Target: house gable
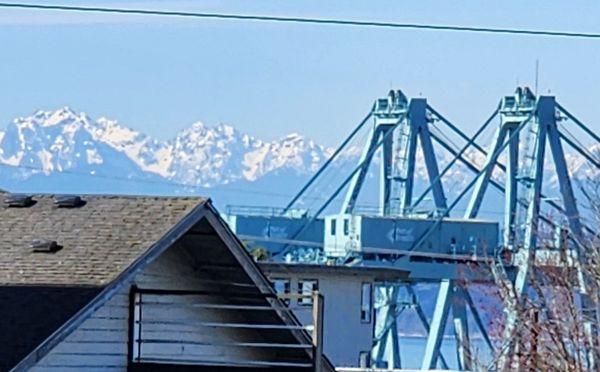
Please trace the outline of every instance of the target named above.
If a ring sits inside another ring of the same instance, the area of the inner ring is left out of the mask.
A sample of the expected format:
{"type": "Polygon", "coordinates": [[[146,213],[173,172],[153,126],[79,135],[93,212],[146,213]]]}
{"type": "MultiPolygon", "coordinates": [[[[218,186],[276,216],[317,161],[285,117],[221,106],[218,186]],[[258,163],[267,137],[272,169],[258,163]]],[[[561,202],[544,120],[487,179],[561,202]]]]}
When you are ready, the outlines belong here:
{"type": "Polygon", "coordinates": [[[196,210],[201,210],[205,199],[197,197],[177,197],[90,195],[81,196],[83,202],[73,207],[62,207],[56,204],[57,196],[45,194],[31,195],[32,202],[24,206],[14,206],[8,202],[11,196],[0,192],[0,198],[5,200],[0,205],[0,252],[0,314],[2,334],[0,338],[0,370],[8,370],[38,347],[37,353],[43,354],[40,344],[83,308],[141,256],[163,237],[173,236],[173,228],[196,210]],[[33,245],[36,240],[54,242],[59,249],[37,252],[33,245]]]}
{"type": "Polygon", "coordinates": [[[227,366],[231,367],[252,365],[265,368],[285,365],[289,368],[310,366],[310,341],[296,320],[274,296],[268,282],[239,242],[223,223],[208,202],[193,211],[175,226],[79,312],[18,365],[14,370],[62,370],[69,368],[92,370],[124,370],[129,366],[138,366],[198,364],[209,366],[227,366]],[[142,318],[137,341],[132,334],[136,330],[131,318],[141,308],[142,318]],[[218,305],[214,309],[207,305],[218,305]]]}

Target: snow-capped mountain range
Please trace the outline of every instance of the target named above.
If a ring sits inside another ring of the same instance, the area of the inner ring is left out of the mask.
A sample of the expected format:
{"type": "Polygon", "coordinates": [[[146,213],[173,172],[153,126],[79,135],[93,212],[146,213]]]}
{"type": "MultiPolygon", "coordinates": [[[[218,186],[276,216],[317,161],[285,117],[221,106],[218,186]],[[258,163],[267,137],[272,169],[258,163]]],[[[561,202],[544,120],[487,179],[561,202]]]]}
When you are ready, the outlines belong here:
{"type": "Polygon", "coordinates": [[[281,169],[291,169],[298,173],[313,172],[330,155],[331,150],[297,134],[291,134],[279,140],[267,142],[237,131],[232,126],[221,124],[210,128],[198,121],[168,141],[159,141],[104,117],[94,120],[84,113],[78,113],[66,107],[55,111],[39,111],[28,117],[16,118],[0,135],[0,162],[20,170],[17,175],[24,180],[36,174],[50,175],[55,172],[100,174],[131,178],[144,178],[154,176],[186,185],[207,187],[229,184],[240,180],[255,181],[268,174],[281,169]]]}
{"type": "MultiPolygon", "coordinates": [[[[204,193],[212,195],[231,188],[260,190],[289,199],[332,153],[333,149],[318,144],[299,134],[291,134],[275,141],[266,141],[238,131],[232,126],[224,124],[209,127],[198,121],[168,140],[160,141],[107,118],[93,119],[84,113],[80,113],[66,107],[53,111],[37,111],[32,116],[16,118],[0,134],[0,188],[25,191],[85,192],[155,194],[189,193],[192,186],[195,194],[199,188],[212,188],[204,193]],[[136,184],[130,181],[143,181],[136,184]]],[[[331,178],[321,184],[323,193],[329,192],[354,168],[361,149],[355,146],[347,150],[336,164],[338,179],[331,178]]],[[[444,179],[448,192],[459,190],[473,177],[465,168],[453,167],[444,179]]],[[[580,176],[589,175],[591,169],[580,155],[568,154],[567,161],[572,172],[580,176]]],[[[424,163],[419,154],[416,171],[420,180],[427,180],[424,163]]],[[[449,154],[442,152],[437,154],[441,169],[451,158],[449,154]]],[[[480,165],[484,160],[483,155],[472,152],[465,155],[480,165]]],[[[546,183],[556,185],[557,179],[550,164],[546,183]]],[[[596,144],[589,150],[600,154],[600,144],[596,144]]],[[[272,204],[272,199],[263,198],[267,203],[272,204]]],[[[249,200],[246,194],[242,201],[249,200]]]]}

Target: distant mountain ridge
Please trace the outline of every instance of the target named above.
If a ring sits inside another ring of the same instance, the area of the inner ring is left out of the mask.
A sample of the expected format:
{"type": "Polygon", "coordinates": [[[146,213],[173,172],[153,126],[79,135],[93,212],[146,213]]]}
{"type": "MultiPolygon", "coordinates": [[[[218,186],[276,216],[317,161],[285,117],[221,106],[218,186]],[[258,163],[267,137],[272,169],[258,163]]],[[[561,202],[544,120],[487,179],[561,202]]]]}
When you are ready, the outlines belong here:
{"type": "MultiPolygon", "coordinates": [[[[279,195],[284,204],[301,186],[332,154],[334,150],[296,133],[271,141],[266,141],[238,131],[232,126],[224,124],[209,127],[198,121],[163,142],[104,117],[95,120],[85,114],[65,107],[54,111],[38,111],[30,116],[14,119],[0,134],[0,187],[11,190],[40,191],[160,194],[202,193],[206,195],[215,195],[235,189],[244,189],[247,194],[235,198],[228,194],[220,199],[230,202],[277,204],[266,194],[279,195]],[[248,195],[250,189],[257,189],[265,194],[262,198],[256,193],[248,195]]],[[[320,198],[326,196],[355,167],[361,148],[353,147],[344,152],[335,166],[337,176],[321,182],[320,198]]],[[[458,193],[471,179],[472,174],[461,166],[452,168],[443,180],[449,197],[458,193]]],[[[592,170],[581,157],[567,152],[567,162],[572,173],[579,177],[587,177],[592,170]]],[[[416,172],[419,183],[425,182],[427,178],[422,155],[418,153],[416,172]]],[[[435,151],[442,169],[452,157],[447,153],[435,151]]],[[[473,150],[464,155],[481,165],[484,157],[473,150]]],[[[557,179],[553,172],[546,179],[546,186],[556,191],[557,179]]],[[[376,187],[368,192],[371,202],[376,199],[376,187]]],[[[600,143],[589,149],[600,154],[600,143]]],[[[371,179],[377,179],[374,174],[378,169],[372,168],[371,179]]],[[[547,170],[554,171],[549,164],[547,170]]]]}
{"type": "Polygon", "coordinates": [[[229,184],[240,180],[254,181],[276,170],[291,169],[300,174],[314,171],[331,154],[331,150],[297,134],[291,134],[277,141],[263,141],[252,136],[241,133],[225,123],[209,128],[199,121],[167,141],[159,141],[104,117],[94,120],[84,113],[77,113],[67,107],[54,111],[38,111],[31,116],[18,118],[8,125],[7,129],[0,133],[0,163],[19,167],[18,177],[24,180],[35,174],[49,174],[68,171],[73,172],[113,174],[130,178],[144,178],[155,176],[186,185],[209,187],[229,184]]]}

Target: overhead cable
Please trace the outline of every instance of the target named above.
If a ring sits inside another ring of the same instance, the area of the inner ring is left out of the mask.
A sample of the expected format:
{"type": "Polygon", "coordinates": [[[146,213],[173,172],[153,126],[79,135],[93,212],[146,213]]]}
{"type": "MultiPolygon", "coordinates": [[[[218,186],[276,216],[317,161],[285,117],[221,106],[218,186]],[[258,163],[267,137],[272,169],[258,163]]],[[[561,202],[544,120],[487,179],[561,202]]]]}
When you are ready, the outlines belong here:
{"type": "Polygon", "coordinates": [[[132,15],[159,16],[230,20],[254,21],[306,24],[364,27],[377,28],[446,31],[478,33],[523,35],[534,36],[596,39],[600,39],[600,33],[564,31],[482,27],[412,23],[380,22],[376,21],[354,20],[323,18],[314,18],[279,16],[234,14],[161,10],[102,7],[91,7],[26,3],[0,2],[0,7],[7,8],[78,12],[97,13],[106,13],[132,15]]]}

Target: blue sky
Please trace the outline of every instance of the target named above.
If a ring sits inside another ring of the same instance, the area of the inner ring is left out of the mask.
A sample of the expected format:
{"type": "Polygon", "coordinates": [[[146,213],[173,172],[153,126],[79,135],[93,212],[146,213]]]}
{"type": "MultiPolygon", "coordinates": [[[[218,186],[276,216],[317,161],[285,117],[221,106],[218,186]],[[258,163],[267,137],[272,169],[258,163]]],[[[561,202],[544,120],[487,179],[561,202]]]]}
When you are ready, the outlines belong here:
{"type": "MultiPolygon", "coordinates": [[[[109,15],[91,15],[4,9],[0,9],[0,123],[4,126],[14,117],[27,115],[38,109],[52,109],[67,105],[95,116],[103,115],[162,139],[168,138],[197,119],[209,124],[227,122],[244,131],[270,140],[291,132],[300,132],[330,146],[338,143],[364,115],[376,97],[386,94],[391,87],[403,89],[408,95],[427,97],[433,106],[470,133],[488,116],[501,96],[512,92],[517,82],[533,85],[535,60],[540,60],[540,92],[556,94],[559,101],[595,130],[600,131],[600,40],[593,40],[342,27],[109,15]]],[[[600,32],[600,1],[505,1],[501,2],[455,1],[247,1],[62,1],[61,4],[123,6],[176,10],[371,20],[384,21],[600,32]]]]}

